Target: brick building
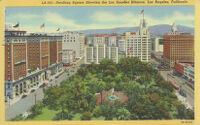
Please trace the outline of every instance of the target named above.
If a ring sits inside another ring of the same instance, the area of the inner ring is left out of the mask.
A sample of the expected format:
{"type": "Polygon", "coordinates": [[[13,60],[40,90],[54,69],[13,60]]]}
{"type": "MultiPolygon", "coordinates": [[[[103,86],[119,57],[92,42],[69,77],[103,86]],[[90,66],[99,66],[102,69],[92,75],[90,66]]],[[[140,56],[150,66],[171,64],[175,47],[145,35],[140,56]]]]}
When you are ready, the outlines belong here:
{"type": "Polygon", "coordinates": [[[55,35],[54,38],[53,36],[50,40],[50,61],[51,65],[52,63],[56,63],[62,61],[62,40],[56,39],[55,35]]]}
{"type": "Polygon", "coordinates": [[[180,33],[182,32],[172,31],[174,32],[169,32],[168,34],[163,36],[163,43],[164,41],[163,50],[164,60],[170,67],[174,67],[175,62],[178,60],[180,62],[194,62],[194,36],[189,33],[180,33]]]}
{"type": "Polygon", "coordinates": [[[20,31],[14,32],[16,31],[10,31],[10,32],[6,34],[11,36],[13,37],[6,38],[5,41],[5,56],[8,58],[5,58],[5,80],[11,81],[9,80],[15,80],[21,77],[27,76],[26,75],[26,61],[27,63],[26,54],[26,42],[27,42],[25,38],[24,37],[25,31],[20,31]],[[18,34],[20,35],[17,35],[18,34]]]}
{"type": "Polygon", "coordinates": [[[183,62],[180,63],[177,61],[174,66],[174,70],[183,77],[189,82],[194,82],[194,63],[181,63],[183,62]]]}
{"type": "Polygon", "coordinates": [[[62,36],[52,36],[33,34],[26,34],[26,31],[6,31],[5,34],[5,97],[13,98],[16,96],[22,95],[25,92],[34,86],[36,86],[44,82],[49,79],[50,75],[58,71],[62,66],[62,36]],[[55,63],[50,64],[50,57],[52,57],[55,55],[51,55],[50,51],[56,51],[56,56],[54,57],[55,63]],[[56,46],[50,50],[50,40],[53,44],[56,43],[56,46]]]}

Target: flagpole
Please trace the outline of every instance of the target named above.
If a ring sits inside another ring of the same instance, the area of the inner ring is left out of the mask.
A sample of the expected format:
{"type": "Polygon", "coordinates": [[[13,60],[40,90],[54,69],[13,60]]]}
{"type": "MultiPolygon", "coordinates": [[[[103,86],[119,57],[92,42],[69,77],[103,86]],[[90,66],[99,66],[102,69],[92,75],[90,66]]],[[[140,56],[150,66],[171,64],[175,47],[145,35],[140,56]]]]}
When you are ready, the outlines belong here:
{"type": "Polygon", "coordinates": [[[44,35],[45,33],[45,23],[44,25],[44,35]]]}

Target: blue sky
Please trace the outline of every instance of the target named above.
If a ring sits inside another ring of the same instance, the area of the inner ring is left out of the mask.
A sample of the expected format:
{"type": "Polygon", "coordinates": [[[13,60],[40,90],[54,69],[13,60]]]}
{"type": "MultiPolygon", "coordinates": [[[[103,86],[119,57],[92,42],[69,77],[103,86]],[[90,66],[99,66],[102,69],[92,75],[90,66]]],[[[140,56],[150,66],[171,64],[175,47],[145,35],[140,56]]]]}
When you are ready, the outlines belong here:
{"type": "Polygon", "coordinates": [[[125,6],[119,7],[10,7],[6,8],[5,12],[6,18],[6,23],[12,25],[16,24],[19,21],[21,30],[26,30],[29,32],[41,32],[40,25],[45,23],[45,31],[50,32],[55,32],[58,27],[64,31],[68,30],[72,31],[74,30],[97,29],[111,28],[122,27],[133,27],[138,26],[141,18],[140,12],[144,9],[145,18],[147,21],[149,26],[153,25],[162,24],[168,24],[172,25],[174,21],[178,25],[183,25],[191,27],[194,27],[194,6],[125,6]]]}

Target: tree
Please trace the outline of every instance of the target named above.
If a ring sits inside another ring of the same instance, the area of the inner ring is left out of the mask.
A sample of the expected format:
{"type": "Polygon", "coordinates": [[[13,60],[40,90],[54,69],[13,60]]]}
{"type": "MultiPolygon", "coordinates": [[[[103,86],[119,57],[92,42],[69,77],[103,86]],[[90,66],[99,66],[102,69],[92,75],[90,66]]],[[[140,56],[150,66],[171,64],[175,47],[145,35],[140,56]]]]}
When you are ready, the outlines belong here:
{"type": "Polygon", "coordinates": [[[105,88],[106,85],[104,81],[100,80],[102,81],[97,81],[98,92],[99,91],[101,95],[101,103],[102,105],[102,100],[103,102],[102,97],[102,93],[105,88]]]}
{"type": "Polygon", "coordinates": [[[42,102],[38,102],[37,104],[32,107],[30,111],[31,111],[31,115],[28,117],[33,117],[42,113],[42,109],[44,105],[43,104],[42,102]]]}
{"type": "Polygon", "coordinates": [[[122,107],[122,108],[117,109],[116,116],[118,120],[130,120],[131,116],[131,114],[126,108],[122,107]]]}
{"type": "Polygon", "coordinates": [[[89,70],[85,67],[82,68],[81,67],[78,71],[78,75],[79,74],[83,77],[85,77],[88,71],[89,70]]]}
{"type": "Polygon", "coordinates": [[[92,116],[93,115],[89,112],[84,112],[81,117],[81,120],[90,120],[92,116]]]}
{"type": "Polygon", "coordinates": [[[56,114],[56,116],[52,119],[55,120],[63,120],[67,119],[68,120],[72,120],[73,116],[72,112],[71,112],[67,110],[63,110],[65,111],[61,111],[56,114]]]}
{"type": "Polygon", "coordinates": [[[101,106],[96,106],[94,110],[93,111],[93,116],[96,117],[100,117],[102,115],[102,111],[100,107],[101,106]]]}
{"type": "Polygon", "coordinates": [[[116,74],[117,70],[115,65],[108,65],[106,69],[104,69],[105,71],[104,72],[104,76],[106,76],[110,75],[114,77],[116,74]]]}
{"type": "Polygon", "coordinates": [[[112,106],[108,104],[104,104],[100,106],[102,111],[102,114],[105,118],[105,120],[112,120],[115,114],[114,106],[113,108],[112,106]]]}
{"type": "Polygon", "coordinates": [[[64,95],[64,89],[59,87],[60,86],[53,86],[55,87],[51,87],[44,90],[44,95],[45,99],[44,100],[44,104],[48,105],[50,109],[57,110],[57,108],[58,110],[57,105],[61,96],[64,95]]]}

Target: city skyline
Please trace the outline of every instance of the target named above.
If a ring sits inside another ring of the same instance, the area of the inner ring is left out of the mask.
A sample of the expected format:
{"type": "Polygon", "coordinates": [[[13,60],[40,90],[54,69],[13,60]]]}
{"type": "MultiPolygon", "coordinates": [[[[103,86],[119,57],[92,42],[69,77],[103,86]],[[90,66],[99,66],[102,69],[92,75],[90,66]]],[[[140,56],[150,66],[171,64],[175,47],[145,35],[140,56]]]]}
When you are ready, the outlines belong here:
{"type": "Polygon", "coordinates": [[[59,31],[67,31],[65,30],[76,31],[90,29],[104,29],[120,27],[131,27],[138,26],[140,17],[142,18],[140,14],[141,10],[144,10],[144,14],[149,26],[160,24],[167,24],[171,25],[175,22],[177,24],[186,26],[190,27],[194,27],[194,6],[170,6],[166,7],[156,6],[157,7],[143,6],[133,7],[127,6],[129,7],[42,7],[44,8],[38,7],[12,7],[6,8],[5,12],[6,16],[6,24],[10,24],[14,25],[20,23],[19,30],[25,30],[29,32],[43,32],[44,30],[40,29],[40,25],[44,24],[45,22],[45,32],[56,32],[57,28],[62,29],[59,31]]]}

